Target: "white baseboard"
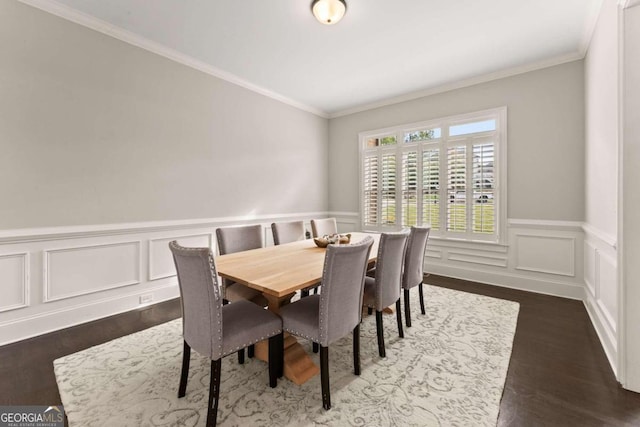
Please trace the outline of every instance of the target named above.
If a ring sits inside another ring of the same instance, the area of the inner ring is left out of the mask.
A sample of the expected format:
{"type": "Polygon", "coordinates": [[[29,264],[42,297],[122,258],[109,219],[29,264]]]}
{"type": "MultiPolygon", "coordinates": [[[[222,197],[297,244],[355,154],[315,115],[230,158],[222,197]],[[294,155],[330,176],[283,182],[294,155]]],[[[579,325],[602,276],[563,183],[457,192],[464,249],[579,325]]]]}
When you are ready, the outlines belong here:
{"type": "Polygon", "coordinates": [[[617,337],[618,297],[617,243],[615,238],[586,223],[583,227],[585,233],[584,252],[584,266],[585,296],[584,303],[588,314],[599,337],[614,373],[618,374],[618,341],[617,337]]]}
{"type": "Polygon", "coordinates": [[[617,345],[616,332],[611,327],[611,323],[601,305],[597,303],[593,295],[587,290],[584,305],[602,345],[616,378],[618,376],[617,355],[617,345]]]}

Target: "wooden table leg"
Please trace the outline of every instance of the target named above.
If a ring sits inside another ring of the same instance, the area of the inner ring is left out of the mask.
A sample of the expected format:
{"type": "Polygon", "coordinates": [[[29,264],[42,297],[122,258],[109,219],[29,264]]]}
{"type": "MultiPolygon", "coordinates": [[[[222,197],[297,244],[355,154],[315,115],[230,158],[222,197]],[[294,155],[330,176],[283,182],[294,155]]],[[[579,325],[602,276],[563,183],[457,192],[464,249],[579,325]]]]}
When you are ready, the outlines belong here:
{"type": "MultiPolygon", "coordinates": [[[[294,336],[286,333],[284,345],[285,349],[284,360],[284,376],[296,384],[301,385],[319,373],[319,368],[313,361],[303,347],[294,336]]],[[[284,305],[289,303],[294,294],[279,298],[264,294],[268,302],[268,309],[274,313],[279,314],[280,308],[284,305]]],[[[268,343],[266,340],[260,342],[255,345],[255,357],[261,360],[268,361],[268,343]]]]}

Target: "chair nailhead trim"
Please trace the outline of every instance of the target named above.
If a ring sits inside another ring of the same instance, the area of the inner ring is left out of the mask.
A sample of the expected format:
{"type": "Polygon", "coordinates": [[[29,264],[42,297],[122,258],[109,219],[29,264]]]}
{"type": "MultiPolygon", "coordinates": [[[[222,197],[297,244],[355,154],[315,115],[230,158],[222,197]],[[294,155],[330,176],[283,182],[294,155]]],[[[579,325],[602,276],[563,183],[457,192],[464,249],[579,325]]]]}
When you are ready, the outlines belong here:
{"type": "Polygon", "coordinates": [[[315,342],[318,338],[316,337],[311,337],[307,335],[292,329],[287,328],[283,328],[283,331],[285,331],[300,337],[308,339],[315,342]]]}
{"type": "Polygon", "coordinates": [[[266,336],[262,336],[262,337],[238,346],[228,354],[235,352],[257,343],[266,339],[282,333],[283,331],[284,330],[280,329],[267,334],[266,336]]]}

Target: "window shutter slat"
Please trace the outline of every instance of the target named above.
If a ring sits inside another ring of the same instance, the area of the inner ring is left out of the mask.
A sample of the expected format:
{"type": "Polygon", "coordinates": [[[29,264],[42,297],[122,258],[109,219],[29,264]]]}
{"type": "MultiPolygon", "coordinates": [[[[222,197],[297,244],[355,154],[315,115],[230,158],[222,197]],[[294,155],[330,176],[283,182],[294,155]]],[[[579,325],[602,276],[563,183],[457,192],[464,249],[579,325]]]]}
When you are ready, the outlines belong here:
{"type": "Polygon", "coordinates": [[[466,220],[467,216],[466,209],[466,174],[466,146],[456,146],[448,149],[447,154],[447,194],[448,198],[447,209],[447,230],[454,232],[466,232],[466,220]]]}
{"type": "Polygon", "coordinates": [[[379,185],[378,180],[378,157],[375,155],[365,157],[363,170],[364,174],[363,197],[364,207],[363,205],[364,223],[367,225],[376,225],[378,222],[378,189],[379,185]]]}
{"type": "Polygon", "coordinates": [[[395,224],[396,206],[396,154],[384,154],[381,159],[381,211],[380,213],[382,225],[390,225],[395,224]]]}
{"type": "Polygon", "coordinates": [[[402,221],[402,225],[407,227],[417,225],[418,219],[418,154],[415,150],[410,152],[404,152],[402,156],[402,210],[403,214],[402,221]]]}
{"type": "Polygon", "coordinates": [[[474,233],[486,233],[491,234],[495,232],[495,191],[494,168],[495,161],[494,154],[494,143],[487,143],[473,145],[473,209],[472,224],[474,233]]]}
{"type": "Polygon", "coordinates": [[[426,149],[423,151],[422,168],[422,216],[424,224],[430,224],[433,231],[440,230],[440,150],[436,148],[432,149],[426,149]]]}

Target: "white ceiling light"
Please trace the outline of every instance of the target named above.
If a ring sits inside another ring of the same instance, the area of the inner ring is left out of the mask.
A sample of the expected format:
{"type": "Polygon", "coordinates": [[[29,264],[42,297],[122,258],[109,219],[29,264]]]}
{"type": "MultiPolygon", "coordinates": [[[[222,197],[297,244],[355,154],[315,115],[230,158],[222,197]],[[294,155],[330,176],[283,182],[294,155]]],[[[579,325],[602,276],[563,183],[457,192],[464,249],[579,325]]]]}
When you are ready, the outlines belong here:
{"type": "Polygon", "coordinates": [[[322,23],[328,25],[333,25],[340,21],[346,12],[346,4],[345,0],[314,0],[311,5],[312,11],[317,20],[322,23]]]}

